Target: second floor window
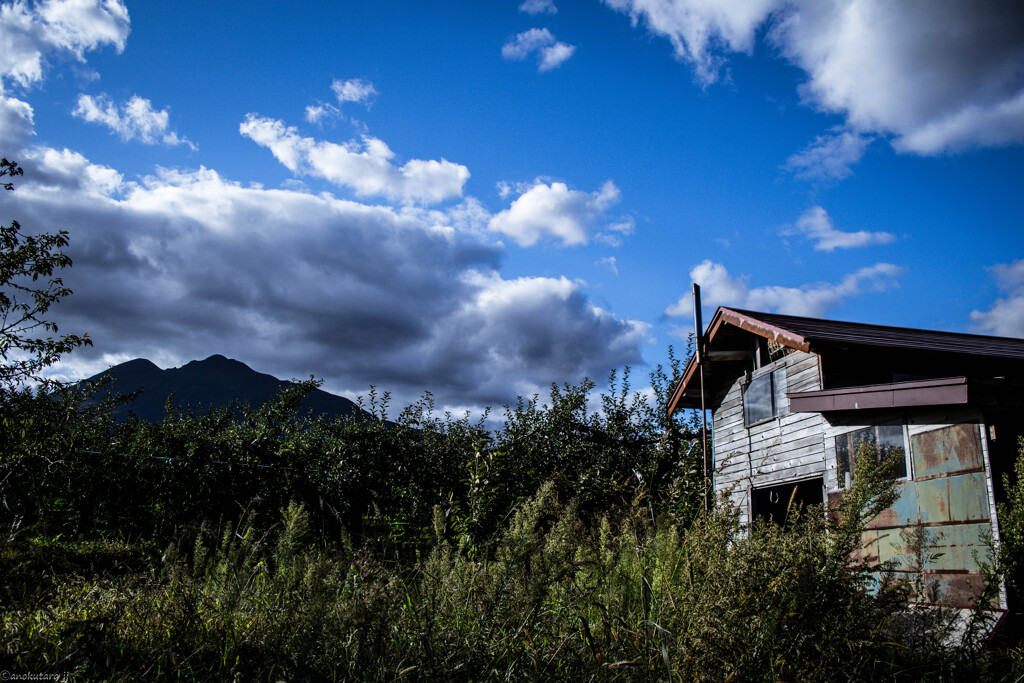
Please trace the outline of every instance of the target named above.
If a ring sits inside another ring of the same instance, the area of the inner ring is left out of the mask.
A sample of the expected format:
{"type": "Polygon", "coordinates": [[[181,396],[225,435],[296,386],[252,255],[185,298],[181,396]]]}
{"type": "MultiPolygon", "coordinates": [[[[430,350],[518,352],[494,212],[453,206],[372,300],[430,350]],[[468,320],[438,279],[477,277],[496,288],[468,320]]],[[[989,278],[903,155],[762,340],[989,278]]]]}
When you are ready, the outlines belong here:
{"type": "Polygon", "coordinates": [[[774,418],[784,413],[785,408],[786,378],[784,367],[752,379],[743,391],[744,425],[748,426],[774,418]]]}

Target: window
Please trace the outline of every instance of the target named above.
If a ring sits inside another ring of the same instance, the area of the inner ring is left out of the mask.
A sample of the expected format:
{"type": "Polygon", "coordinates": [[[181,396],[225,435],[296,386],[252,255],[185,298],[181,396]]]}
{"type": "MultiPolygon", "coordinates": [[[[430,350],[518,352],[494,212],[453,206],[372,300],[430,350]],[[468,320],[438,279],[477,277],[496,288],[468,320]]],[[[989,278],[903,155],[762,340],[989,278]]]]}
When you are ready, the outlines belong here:
{"type": "Polygon", "coordinates": [[[786,383],[785,369],[781,368],[774,371],[760,376],[750,381],[743,392],[744,418],[745,427],[773,418],[783,413],[785,403],[786,383]]]}
{"type": "Polygon", "coordinates": [[[878,457],[881,458],[894,452],[900,456],[896,474],[898,478],[907,478],[906,448],[903,421],[895,421],[889,423],[867,427],[837,436],[835,440],[840,485],[846,487],[854,474],[856,452],[860,444],[878,447],[878,457]]]}

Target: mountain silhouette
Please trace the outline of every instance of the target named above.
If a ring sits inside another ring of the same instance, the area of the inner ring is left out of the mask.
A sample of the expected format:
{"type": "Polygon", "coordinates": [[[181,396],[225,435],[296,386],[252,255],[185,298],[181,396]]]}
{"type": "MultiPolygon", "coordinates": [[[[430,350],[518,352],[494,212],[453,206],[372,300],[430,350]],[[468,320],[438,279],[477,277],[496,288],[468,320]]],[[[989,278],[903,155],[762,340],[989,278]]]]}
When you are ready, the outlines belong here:
{"type": "MultiPolygon", "coordinates": [[[[116,413],[119,418],[126,418],[130,412],[147,421],[156,422],[163,419],[168,398],[173,406],[183,410],[187,408],[203,412],[211,407],[220,407],[236,402],[243,402],[255,407],[275,397],[280,388],[288,383],[271,375],[257,372],[242,362],[217,354],[203,360],[192,361],[181,367],[162,370],[148,359],[135,359],[115,366],[86,380],[95,381],[111,376],[111,382],[103,387],[99,395],[140,393],[133,401],[119,408],[116,413]]],[[[354,402],[346,398],[317,389],[305,397],[300,404],[299,415],[341,417],[363,412],[354,402]]]]}

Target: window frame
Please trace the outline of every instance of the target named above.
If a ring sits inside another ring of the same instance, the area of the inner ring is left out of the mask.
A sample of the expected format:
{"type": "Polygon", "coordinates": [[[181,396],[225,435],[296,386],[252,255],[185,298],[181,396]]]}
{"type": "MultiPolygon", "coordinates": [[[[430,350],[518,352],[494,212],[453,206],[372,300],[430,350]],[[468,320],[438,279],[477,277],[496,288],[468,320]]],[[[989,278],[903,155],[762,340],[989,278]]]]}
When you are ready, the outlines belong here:
{"type": "Polygon", "coordinates": [[[897,481],[908,481],[913,479],[911,445],[908,423],[904,416],[889,420],[866,425],[854,426],[842,432],[833,435],[833,444],[835,452],[837,484],[839,489],[848,489],[852,483],[854,476],[855,443],[847,443],[845,459],[840,457],[840,439],[850,437],[853,433],[869,430],[874,430],[874,444],[878,445],[880,436],[878,430],[883,427],[899,426],[904,458],[904,470],[902,475],[897,476],[897,481]]]}
{"type": "Polygon", "coordinates": [[[788,378],[786,374],[786,364],[780,361],[777,365],[774,363],[763,367],[761,372],[744,383],[741,392],[741,399],[744,427],[748,428],[769,422],[782,416],[788,414],[788,404],[785,404],[785,392],[788,387],[788,378]],[[766,380],[768,386],[766,398],[770,406],[770,414],[751,421],[748,399],[748,392],[755,384],[766,380]]]}

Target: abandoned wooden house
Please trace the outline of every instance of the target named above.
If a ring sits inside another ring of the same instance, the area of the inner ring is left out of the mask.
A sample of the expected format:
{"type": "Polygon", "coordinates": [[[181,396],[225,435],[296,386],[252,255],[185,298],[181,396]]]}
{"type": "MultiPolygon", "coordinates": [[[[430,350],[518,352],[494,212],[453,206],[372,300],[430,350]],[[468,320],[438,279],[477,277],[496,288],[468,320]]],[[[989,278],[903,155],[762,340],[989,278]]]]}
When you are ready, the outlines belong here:
{"type": "Polygon", "coordinates": [[[856,475],[853,454],[861,441],[902,454],[898,502],[872,522],[864,538],[864,552],[882,561],[902,559],[904,551],[900,530],[921,525],[932,542],[925,569],[934,598],[963,607],[970,605],[983,580],[978,560],[987,556],[986,535],[999,539],[996,503],[1004,499],[1003,473],[1012,470],[1019,438],[1024,431],[1024,340],[833,321],[722,308],[715,312],[669,403],[669,413],[682,408],[710,410],[713,446],[709,466],[715,492],[731,496],[746,521],[758,515],[782,521],[791,503],[811,504],[837,500],[856,475]]]}

